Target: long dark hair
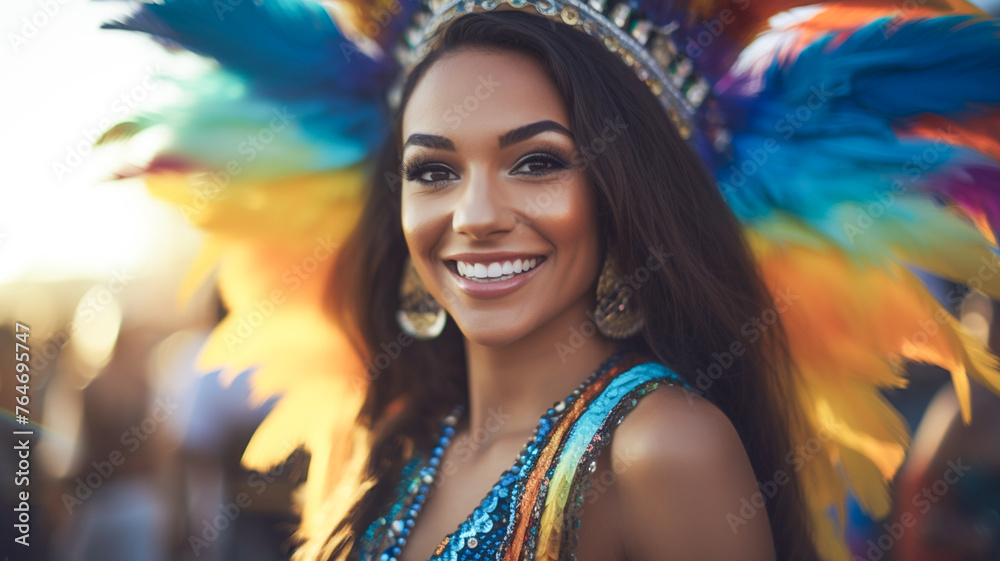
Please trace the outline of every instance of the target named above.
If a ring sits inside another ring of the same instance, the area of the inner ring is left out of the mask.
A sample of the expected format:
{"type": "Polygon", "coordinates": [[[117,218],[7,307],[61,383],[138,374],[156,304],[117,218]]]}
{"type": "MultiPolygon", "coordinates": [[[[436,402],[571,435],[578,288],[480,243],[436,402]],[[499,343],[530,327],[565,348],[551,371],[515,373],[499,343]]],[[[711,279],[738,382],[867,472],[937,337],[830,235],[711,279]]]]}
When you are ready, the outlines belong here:
{"type": "Polygon", "coordinates": [[[445,408],[468,401],[462,334],[450,320],[440,338],[392,347],[401,334],[394,317],[399,303],[398,288],[408,250],[402,233],[400,201],[401,115],[414,88],[430,66],[447,53],[464,48],[525,53],[540,62],[564,100],[577,146],[602,147],[587,159],[587,173],[596,193],[598,220],[610,252],[624,271],[638,271],[656,249],[671,255],[634,293],[645,317],[645,326],[633,343],[703,389],[706,397],[727,414],[742,439],[759,482],[769,480],[781,469],[792,478],[766,503],[779,559],[817,559],[799,481],[783,460],[790,449],[790,431],[801,423],[786,406],[796,394],[786,338],[779,323],[747,335],[748,324],[774,305],[737,221],[693,150],[686,144],[649,88],[598,40],[568,26],[524,11],[503,10],[460,16],[450,23],[438,39],[437,47],[413,69],[403,87],[393,132],[379,157],[360,222],[340,252],[330,295],[331,309],[369,363],[370,384],[358,423],[371,434],[371,445],[358,498],[323,543],[323,559],[357,559],[360,537],[391,500],[401,469],[414,450],[429,448],[428,438],[445,408]],[[608,120],[624,122],[613,141],[595,141],[607,134],[608,120]],[[395,359],[374,361],[388,346],[394,348],[395,359]],[[717,374],[698,385],[698,375],[707,372],[717,374]],[[728,353],[736,342],[742,343],[742,354],[728,353]]]}

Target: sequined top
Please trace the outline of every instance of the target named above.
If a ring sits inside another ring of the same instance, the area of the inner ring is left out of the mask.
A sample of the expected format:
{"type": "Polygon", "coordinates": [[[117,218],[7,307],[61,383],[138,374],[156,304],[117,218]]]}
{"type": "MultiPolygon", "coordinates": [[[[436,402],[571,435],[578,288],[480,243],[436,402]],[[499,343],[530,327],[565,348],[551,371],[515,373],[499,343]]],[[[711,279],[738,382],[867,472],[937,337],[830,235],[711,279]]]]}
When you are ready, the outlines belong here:
{"type": "MultiPolygon", "coordinates": [[[[577,513],[582,504],[600,450],[610,442],[610,434],[641,398],[661,385],[683,385],[698,394],[669,368],[636,354],[620,352],[608,360],[587,382],[541,417],[533,439],[524,446],[514,466],[503,473],[475,510],[450,534],[441,541],[430,561],[517,560],[575,560],[577,513]]],[[[393,504],[369,528],[361,540],[361,559],[367,561],[392,561],[400,554],[430,487],[442,451],[440,445],[432,456],[415,456],[403,469],[393,504]]],[[[439,435],[445,448],[452,431],[439,435]]],[[[442,424],[443,431],[451,427],[442,424]]]]}

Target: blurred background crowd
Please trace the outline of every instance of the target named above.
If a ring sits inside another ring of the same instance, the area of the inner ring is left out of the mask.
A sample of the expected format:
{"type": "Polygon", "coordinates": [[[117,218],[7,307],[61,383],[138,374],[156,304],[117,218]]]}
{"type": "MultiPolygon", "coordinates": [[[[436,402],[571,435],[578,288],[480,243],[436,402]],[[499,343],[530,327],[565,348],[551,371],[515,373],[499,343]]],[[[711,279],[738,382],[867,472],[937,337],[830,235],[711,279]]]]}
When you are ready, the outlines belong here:
{"type": "MultiPolygon", "coordinates": [[[[12,560],[105,561],[266,561],[287,559],[295,523],[295,493],[310,459],[300,450],[268,472],[247,471],[239,462],[246,443],[273,403],[250,400],[250,370],[231,380],[198,369],[194,360],[207,334],[226,312],[209,281],[183,306],[175,297],[201,239],[173,208],[153,201],[135,181],[104,182],[111,162],[122,156],[90,150],[94,139],[159,89],[150,71],[166,59],[160,49],[142,38],[97,30],[101,21],[121,11],[120,3],[77,0],[9,0],[0,5],[0,23],[6,40],[0,51],[5,87],[0,88],[6,121],[0,147],[6,161],[0,189],[0,483],[0,554],[12,560]],[[30,430],[30,547],[15,546],[18,460],[15,430],[30,430]],[[29,425],[17,423],[15,353],[19,323],[30,327],[29,425]]],[[[913,447],[894,484],[895,509],[889,518],[872,522],[853,504],[848,512],[848,533],[854,559],[873,561],[1000,561],[1000,398],[973,387],[973,423],[964,425],[946,372],[913,363],[910,386],[889,396],[915,432],[913,447]]],[[[928,277],[943,302],[965,295],[953,313],[1000,354],[1000,308],[977,292],[928,277]]],[[[980,4],[1000,15],[1000,2],[980,4]]]]}

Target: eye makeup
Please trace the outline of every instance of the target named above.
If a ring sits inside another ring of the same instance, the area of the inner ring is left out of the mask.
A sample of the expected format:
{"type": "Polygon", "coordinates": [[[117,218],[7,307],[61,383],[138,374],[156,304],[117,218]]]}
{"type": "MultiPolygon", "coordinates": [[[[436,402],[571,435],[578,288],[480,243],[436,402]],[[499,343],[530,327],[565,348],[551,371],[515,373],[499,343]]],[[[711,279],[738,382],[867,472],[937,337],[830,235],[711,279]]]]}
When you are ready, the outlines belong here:
{"type": "MultiPolygon", "coordinates": [[[[514,174],[532,177],[541,177],[570,167],[571,158],[563,149],[552,146],[548,146],[533,151],[521,157],[513,166],[514,174]],[[516,172],[520,169],[535,164],[546,164],[547,169],[516,172]]],[[[457,177],[457,173],[445,164],[428,155],[418,155],[404,161],[401,166],[401,175],[405,180],[428,186],[434,186],[449,180],[445,178],[431,179],[426,176],[430,174],[450,174],[457,177]]]]}

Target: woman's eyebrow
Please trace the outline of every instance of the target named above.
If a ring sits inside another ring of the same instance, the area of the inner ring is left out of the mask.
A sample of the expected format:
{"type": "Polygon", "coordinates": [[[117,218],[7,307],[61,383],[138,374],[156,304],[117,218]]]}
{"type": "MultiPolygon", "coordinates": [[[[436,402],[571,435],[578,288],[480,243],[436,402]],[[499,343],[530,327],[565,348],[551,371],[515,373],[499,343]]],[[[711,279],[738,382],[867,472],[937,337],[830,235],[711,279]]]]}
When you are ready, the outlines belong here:
{"type": "MultiPolygon", "coordinates": [[[[571,132],[564,126],[551,120],[543,120],[510,130],[498,137],[498,144],[501,149],[525,140],[543,132],[552,131],[558,132],[572,138],[571,132]]],[[[415,133],[410,135],[404,144],[403,149],[411,145],[450,151],[456,151],[455,146],[451,140],[443,136],[429,134],[415,133]]]]}
{"type": "Polygon", "coordinates": [[[450,151],[456,151],[455,147],[451,140],[445,137],[431,134],[414,133],[408,137],[403,146],[403,150],[409,146],[421,146],[433,149],[438,149],[450,151]]]}
{"type": "Polygon", "coordinates": [[[512,130],[498,137],[499,145],[501,149],[513,144],[520,142],[543,132],[552,131],[561,133],[572,139],[572,134],[567,128],[560,124],[551,120],[544,120],[522,126],[512,130]]]}

